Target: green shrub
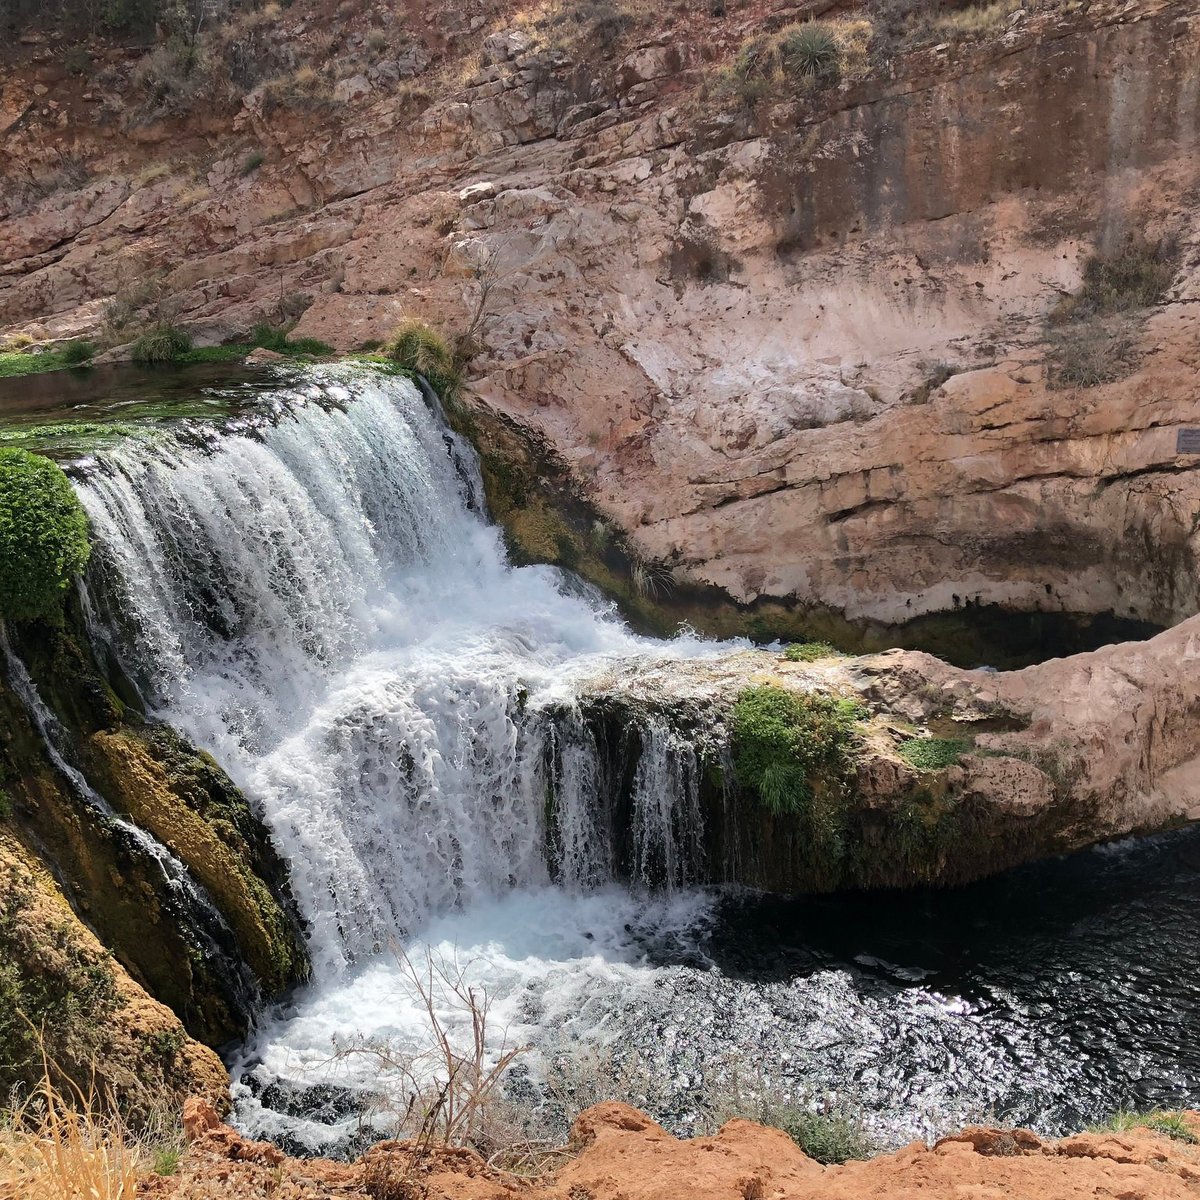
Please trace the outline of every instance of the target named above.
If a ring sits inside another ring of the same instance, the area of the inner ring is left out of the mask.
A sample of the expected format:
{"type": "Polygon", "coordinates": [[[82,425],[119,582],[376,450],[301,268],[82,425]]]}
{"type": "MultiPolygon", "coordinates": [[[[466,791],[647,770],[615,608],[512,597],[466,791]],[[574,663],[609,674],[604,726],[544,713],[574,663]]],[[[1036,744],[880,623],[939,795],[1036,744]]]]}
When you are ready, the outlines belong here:
{"type": "Polygon", "coordinates": [[[443,337],[422,321],[410,318],[402,322],[385,348],[386,355],[399,365],[415,374],[423,376],[443,398],[452,398],[461,384],[461,373],[450,345],[443,337]]]}
{"type": "Polygon", "coordinates": [[[858,704],[816,693],[796,693],[774,685],[748,687],[738,697],[733,710],[732,738],[734,767],[740,784],[756,791],[762,804],[775,814],[811,813],[816,790],[837,791],[850,772],[850,752],[857,739],[854,723],[867,714],[858,704]]]}
{"type": "Polygon", "coordinates": [[[169,325],[156,325],[144,333],[134,342],[131,353],[133,361],[145,364],[160,364],[173,362],[191,350],[193,345],[191,336],[185,331],[177,327],[169,325]]]}
{"type": "Polygon", "coordinates": [[[267,323],[261,322],[254,327],[250,336],[250,344],[255,347],[268,349],[280,353],[286,352],[288,345],[287,334],[284,329],[274,327],[267,323]]]}
{"type": "Polygon", "coordinates": [[[784,73],[790,78],[812,79],[830,83],[837,79],[840,66],[840,48],[833,31],[823,23],[811,21],[785,31],[779,43],[779,53],[784,73]]]}
{"type": "Polygon", "coordinates": [[[16,449],[1,449],[0,454],[0,618],[22,620],[55,616],[60,610],[64,592],[86,564],[90,551],[86,516],[70,484],[59,467],[46,458],[16,449]]]}
{"type": "Polygon", "coordinates": [[[262,166],[265,159],[264,153],[258,151],[254,151],[247,155],[242,164],[241,169],[241,175],[246,176],[252,173],[262,166]]]}
{"type": "Polygon", "coordinates": [[[84,46],[73,46],[66,51],[63,61],[64,70],[73,75],[82,76],[88,75],[92,67],[92,56],[84,46]]]}
{"type": "Polygon", "coordinates": [[[77,366],[88,362],[96,356],[97,348],[92,342],[85,340],[76,340],[67,344],[62,351],[63,361],[70,366],[77,366]]]}
{"type": "Polygon", "coordinates": [[[961,758],[971,747],[970,741],[965,739],[928,738],[910,738],[902,741],[898,747],[898,752],[912,765],[923,771],[936,771],[958,763],[961,758]]]}
{"type": "Polygon", "coordinates": [[[809,1158],[826,1165],[870,1158],[875,1152],[875,1147],[860,1120],[849,1114],[837,1110],[821,1113],[791,1106],[777,1106],[764,1108],[762,1122],[784,1131],[809,1158]]]}
{"type": "Polygon", "coordinates": [[[793,643],[788,645],[784,652],[785,660],[792,662],[812,662],[823,658],[836,657],[843,657],[843,653],[831,644],[823,641],[793,643]]]}

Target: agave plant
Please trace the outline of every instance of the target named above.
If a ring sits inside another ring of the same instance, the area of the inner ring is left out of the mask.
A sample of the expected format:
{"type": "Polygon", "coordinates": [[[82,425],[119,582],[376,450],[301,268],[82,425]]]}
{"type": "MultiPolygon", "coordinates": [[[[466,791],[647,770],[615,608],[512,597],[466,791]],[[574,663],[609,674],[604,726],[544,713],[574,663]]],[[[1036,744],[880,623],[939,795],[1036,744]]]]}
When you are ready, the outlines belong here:
{"type": "Polygon", "coordinates": [[[810,21],[787,32],[781,42],[781,56],[786,73],[792,76],[832,81],[838,75],[840,52],[836,38],[828,26],[818,22],[810,21]]]}

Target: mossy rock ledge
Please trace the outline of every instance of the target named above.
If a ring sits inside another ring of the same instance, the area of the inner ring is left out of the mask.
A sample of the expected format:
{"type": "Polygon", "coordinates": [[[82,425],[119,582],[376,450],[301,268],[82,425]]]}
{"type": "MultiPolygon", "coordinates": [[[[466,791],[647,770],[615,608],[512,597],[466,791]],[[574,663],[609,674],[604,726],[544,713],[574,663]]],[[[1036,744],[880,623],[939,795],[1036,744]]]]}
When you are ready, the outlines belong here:
{"type": "MultiPolygon", "coordinates": [[[[620,665],[584,684],[564,721],[581,722],[602,760],[600,826],[609,831],[617,874],[658,883],[734,883],[786,894],[959,885],[1020,865],[1135,833],[1168,829],[1194,818],[1194,717],[1200,703],[1200,682],[1177,671],[1180,648],[1169,634],[1162,647],[1130,643],[1104,651],[1154,696],[1163,719],[1152,722],[1120,694],[1084,710],[1075,699],[1098,667],[1092,655],[1007,674],[964,671],[918,651],[896,651],[860,658],[831,653],[789,660],[782,651],[749,650],[723,657],[638,662],[620,665]],[[660,831],[638,826],[639,765],[649,741],[666,729],[695,752],[695,763],[680,762],[671,777],[695,781],[695,798],[672,809],[672,856],[646,854],[663,839],[660,831]],[[1147,765],[1147,747],[1161,758],[1147,765]]],[[[556,797],[551,786],[547,801],[549,850],[554,861],[556,797]]]]}
{"type": "Polygon", "coordinates": [[[288,887],[286,869],[248,802],[212,757],[191,746],[173,730],[150,721],[121,698],[91,655],[77,602],[72,595],[57,618],[11,624],[9,638],[47,706],[62,725],[69,758],[112,809],[150,833],[182,862],[224,920],[222,952],[246,966],[257,986],[257,998],[238,987],[181,918],[178,903],[156,862],[113,822],[82,801],[50,759],[42,739],[0,668],[0,786],[5,797],[0,826],[46,863],[75,910],[137,984],[176,1013],[189,1034],[214,1048],[245,1035],[256,1002],[269,1000],[307,977],[308,965],[300,924],[288,887]]]}

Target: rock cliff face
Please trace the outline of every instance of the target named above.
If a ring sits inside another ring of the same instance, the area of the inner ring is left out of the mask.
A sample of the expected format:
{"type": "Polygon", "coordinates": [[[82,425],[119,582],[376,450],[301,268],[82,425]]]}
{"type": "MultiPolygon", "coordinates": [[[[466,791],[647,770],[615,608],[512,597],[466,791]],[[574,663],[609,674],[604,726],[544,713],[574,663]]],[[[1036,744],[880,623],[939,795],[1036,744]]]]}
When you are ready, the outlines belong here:
{"type": "MultiPolygon", "coordinates": [[[[1164,627],[1197,611],[1197,454],[1180,452],[1177,431],[1200,422],[1193,389],[1198,38],[1195,13],[1179,2],[1018,9],[976,37],[883,52],[837,85],[747,104],[713,88],[715,60],[729,60],[744,39],[804,13],[750,5],[668,29],[628,18],[606,42],[593,26],[538,25],[497,8],[461,28],[439,10],[405,56],[343,78],[330,102],[298,111],[268,82],[248,92],[238,109],[142,124],[70,93],[52,111],[35,95],[33,69],[7,81],[9,175],[45,169],[49,145],[68,146],[91,172],[83,185],[0,222],[0,326],[61,333],[90,327],[107,299],[141,274],[158,272],[179,313],[201,336],[229,336],[292,305],[304,312],[297,331],[347,348],[385,336],[403,313],[464,329],[486,277],[490,294],[473,391],[485,403],[542,433],[601,512],[630,534],[640,556],[669,565],[677,586],[713,585],[781,631],[803,621],[867,645],[901,639],[913,618],[980,607],[1119,616],[1164,627]],[[1177,240],[1169,290],[1121,326],[1048,328],[1046,316],[1080,285],[1088,256],[1117,254],[1131,234],[1177,240]],[[1062,354],[1105,359],[1092,373],[1062,369],[1062,354]]],[[[301,4],[279,22],[302,58],[312,36],[301,4]]]]}

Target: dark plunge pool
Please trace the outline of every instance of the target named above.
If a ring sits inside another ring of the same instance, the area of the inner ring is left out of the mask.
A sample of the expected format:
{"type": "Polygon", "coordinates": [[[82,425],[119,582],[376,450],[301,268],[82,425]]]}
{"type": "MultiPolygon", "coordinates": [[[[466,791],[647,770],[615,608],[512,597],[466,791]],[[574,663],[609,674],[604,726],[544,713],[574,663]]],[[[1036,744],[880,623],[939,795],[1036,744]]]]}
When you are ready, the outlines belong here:
{"type": "Polygon", "coordinates": [[[1200,828],[1129,842],[1023,868],[964,889],[797,900],[743,897],[722,902],[711,930],[697,947],[710,962],[725,1021],[758,1026],[763,1059],[779,1062],[790,1055],[802,1075],[852,1097],[890,1126],[906,1098],[936,1126],[947,1111],[1029,1125],[1051,1133],[1075,1130],[1123,1108],[1194,1105],[1200,1100],[1200,828]]]}

